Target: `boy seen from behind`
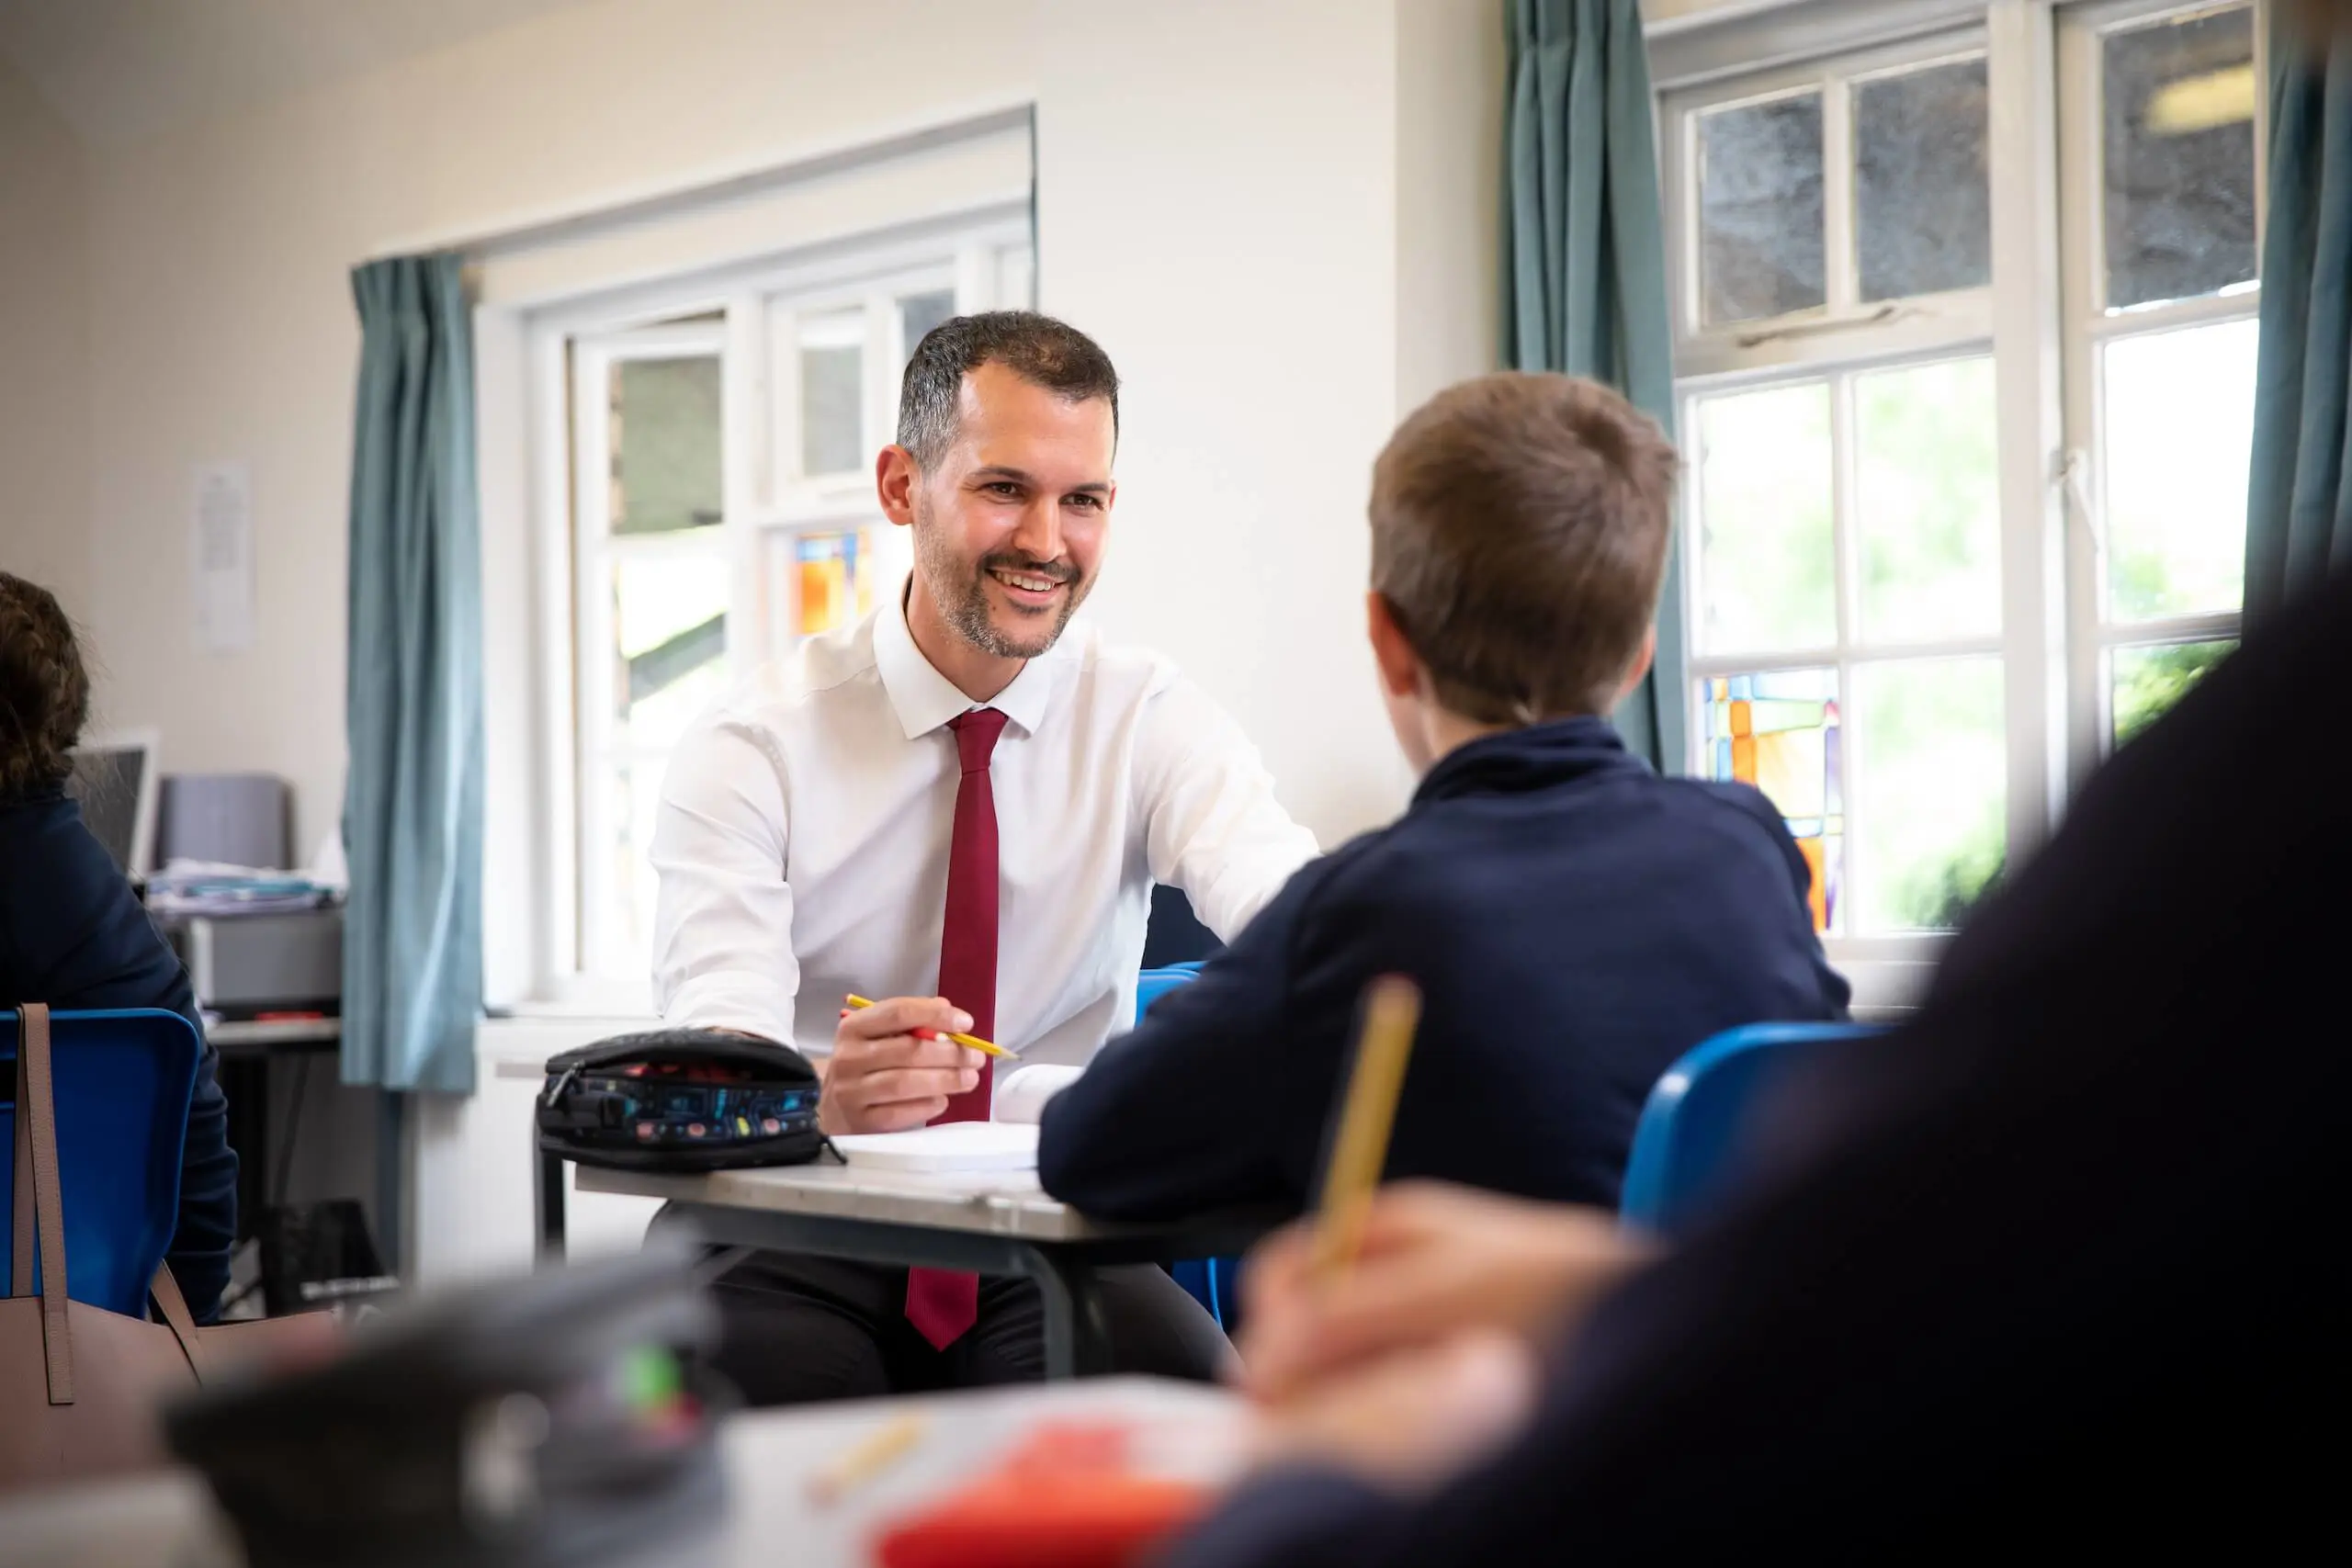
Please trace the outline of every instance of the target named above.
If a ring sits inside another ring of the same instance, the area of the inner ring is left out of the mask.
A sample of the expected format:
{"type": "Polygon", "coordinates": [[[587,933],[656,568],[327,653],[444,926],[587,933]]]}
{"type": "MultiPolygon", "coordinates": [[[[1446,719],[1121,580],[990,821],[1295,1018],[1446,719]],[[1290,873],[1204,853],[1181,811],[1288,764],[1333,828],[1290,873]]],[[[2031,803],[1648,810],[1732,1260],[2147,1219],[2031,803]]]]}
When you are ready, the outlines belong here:
{"type": "Polygon", "coordinates": [[[1606,715],[1648,670],[1679,459],[1658,426],[1606,387],[1563,376],[1509,373],[1476,378],[1443,391],[1401,425],[1374,467],[1368,632],[1395,734],[1421,781],[1403,818],[1305,867],[1197,980],[1170,993],[1045,1110],[1039,1175],[1051,1194],[1102,1217],[1157,1219],[1245,1201],[1306,1206],[1317,1176],[1329,1109],[1351,1057],[1360,997],[1374,976],[1403,973],[1419,984],[1425,1004],[1385,1168],[1388,1178],[1437,1177],[1542,1199],[1615,1206],[1636,1117],[1652,1085],[1679,1055],[1721,1030],[1747,1022],[1843,1018],[1849,990],[1826,964],[1810,921],[1809,873],[1774,807],[1749,786],[1661,777],[1625,750],[1606,715]]]}

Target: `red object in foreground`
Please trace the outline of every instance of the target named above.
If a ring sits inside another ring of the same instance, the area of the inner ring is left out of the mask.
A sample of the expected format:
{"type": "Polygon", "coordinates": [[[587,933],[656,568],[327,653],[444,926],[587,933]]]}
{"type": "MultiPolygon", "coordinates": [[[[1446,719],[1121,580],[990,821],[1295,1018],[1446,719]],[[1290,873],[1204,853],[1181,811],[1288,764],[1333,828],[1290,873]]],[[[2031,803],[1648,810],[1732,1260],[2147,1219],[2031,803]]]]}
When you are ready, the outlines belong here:
{"type": "Polygon", "coordinates": [[[1150,1473],[1131,1463],[1129,1431],[1120,1426],[1058,1423],[1041,1427],[999,1467],[922,1510],[887,1528],[876,1543],[876,1561],[885,1568],[1123,1568],[1144,1560],[1160,1541],[1206,1511],[1216,1490],[1195,1480],[1150,1473]]]}

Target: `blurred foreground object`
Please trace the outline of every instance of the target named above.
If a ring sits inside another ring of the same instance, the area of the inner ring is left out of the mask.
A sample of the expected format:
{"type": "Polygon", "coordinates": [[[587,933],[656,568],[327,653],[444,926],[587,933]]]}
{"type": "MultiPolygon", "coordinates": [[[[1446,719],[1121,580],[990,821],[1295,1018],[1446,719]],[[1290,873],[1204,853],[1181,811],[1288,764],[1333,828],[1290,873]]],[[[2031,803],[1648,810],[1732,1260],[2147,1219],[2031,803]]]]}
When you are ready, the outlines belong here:
{"type": "Polygon", "coordinates": [[[330,1562],[356,1565],[576,1564],[639,1558],[657,1540],[662,1562],[680,1562],[724,1519],[724,1487],[713,1444],[714,1397],[687,1369],[712,1344],[717,1320],[691,1278],[689,1247],[661,1240],[627,1258],[471,1290],[354,1332],[347,1353],[310,1371],[213,1388],[166,1413],[166,1436],[174,1454],[201,1471],[243,1540],[252,1568],[330,1562]]]}

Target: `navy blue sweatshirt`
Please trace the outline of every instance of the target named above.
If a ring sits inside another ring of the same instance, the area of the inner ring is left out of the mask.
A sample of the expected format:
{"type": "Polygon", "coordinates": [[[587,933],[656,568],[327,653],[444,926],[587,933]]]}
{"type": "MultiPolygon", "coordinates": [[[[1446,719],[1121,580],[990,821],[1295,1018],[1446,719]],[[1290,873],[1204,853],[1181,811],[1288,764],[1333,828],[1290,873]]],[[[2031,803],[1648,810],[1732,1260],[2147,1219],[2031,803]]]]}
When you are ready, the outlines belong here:
{"type": "Polygon", "coordinates": [[[1360,995],[1374,976],[1401,972],[1420,984],[1424,1003],[1385,1174],[1442,1178],[1533,1197],[1615,1206],[1635,1121],[1650,1089],[1677,1056],[1722,1029],[1755,1021],[1842,1018],[1849,989],[1826,964],[1807,912],[1808,870],[1770,804],[1750,787],[1661,777],[1628,752],[1605,719],[1581,716],[1510,731],[1461,746],[1431,769],[1401,819],[1304,868],[1197,980],[1169,994],[1046,1107],[1040,1139],[1040,1179],[1052,1195],[1102,1217],[1153,1219],[1249,1201],[1305,1207],[1317,1176],[1330,1108],[1351,1046],[1360,995]]]}
{"type": "MultiPolygon", "coordinates": [[[[130,886],[82,820],[79,807],[60,794],[28,800],[0,801],[0,1008],[38,1001],[58,1010],[153,1008],[179,1012],[203,1033],[192,989],[184,967],[149,919],[130,886]]],[[[207,1044],[199,1060],[184,1149],[178,1219],[166,1258],[195,1317],[208,1321],[216,1316],[235,1239],[237,1156],[227,1143],[227,1107],[216,1079],[217,1054],[207,1044]]]]}

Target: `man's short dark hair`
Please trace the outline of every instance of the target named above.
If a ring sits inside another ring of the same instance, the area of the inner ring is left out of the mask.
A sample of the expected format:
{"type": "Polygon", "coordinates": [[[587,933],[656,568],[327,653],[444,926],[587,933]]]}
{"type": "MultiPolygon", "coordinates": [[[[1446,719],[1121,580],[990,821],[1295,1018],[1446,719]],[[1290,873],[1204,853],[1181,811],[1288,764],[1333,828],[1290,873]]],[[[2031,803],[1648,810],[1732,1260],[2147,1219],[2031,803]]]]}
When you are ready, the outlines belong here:
{"type": "Polygon", "coordinates": [[[1466,380],[1440,393],[1406,420],[1375,463],[1371,505],[1373,584],[1432,677],[1437,700],[1452,711],[1486,723],[1518,724],[1608,710],[1642,648],[1660,590],[1679,458],[1659,426],[1611,389],[1589,380],[1551,374],[1503,373],[1466,380]]]}
{"type": "Polygon", "coordinates": [[[952,318],[931,330],[916,346],[903,375],[897,439],[924,469],[933,467],[953,445],[957,430],[959,396],[964,377],[986,364],[999,363],[1026,381],[1073,403],[1101,399],[1110,403],[1116,440],[1119,379],[1111,360],[1089,336],[1059,320],[1031,311],[1003,310],[952,318]]]}

